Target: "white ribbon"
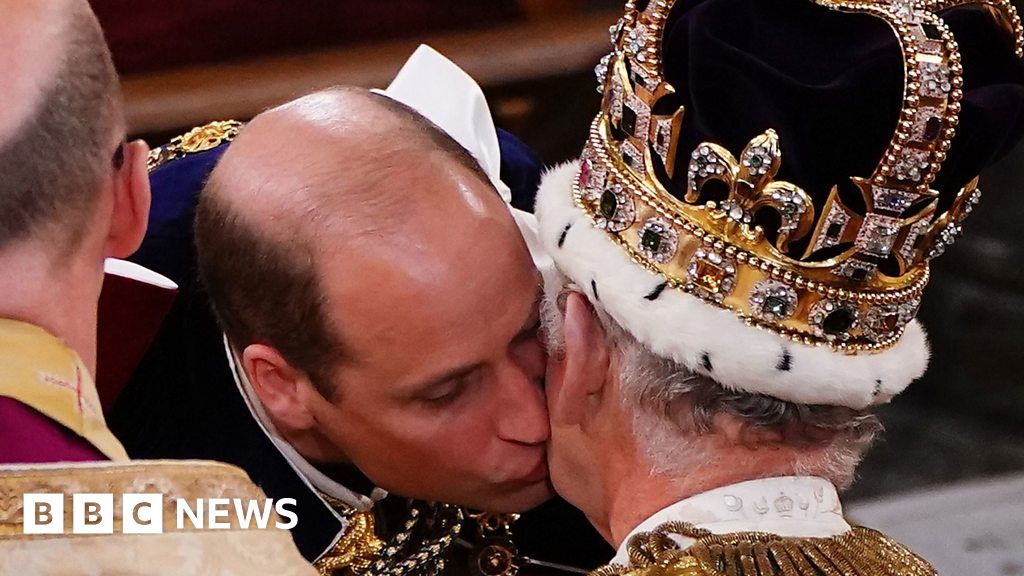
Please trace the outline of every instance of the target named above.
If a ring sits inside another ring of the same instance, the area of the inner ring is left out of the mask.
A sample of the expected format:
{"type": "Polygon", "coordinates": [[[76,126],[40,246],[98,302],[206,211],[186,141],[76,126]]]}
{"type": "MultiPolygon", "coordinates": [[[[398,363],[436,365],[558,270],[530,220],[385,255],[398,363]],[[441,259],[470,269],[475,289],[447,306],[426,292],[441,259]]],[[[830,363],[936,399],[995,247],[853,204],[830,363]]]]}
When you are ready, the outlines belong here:
{"type": "Polygon", "coordinates": [[[437,125],[473,155],[507,205],[522,234],[537,267],[543,271],[553,265],[539,241],[536,218],[533,214],[514,208],[511,204],[512,197],[510,189],[500,178],[501,157],[497,131],[485,97],[480,87],[468,74],[447,58],[427,45],[421,45],[407,61],[387,89],[373,91],[410,107],[437,125]]]}

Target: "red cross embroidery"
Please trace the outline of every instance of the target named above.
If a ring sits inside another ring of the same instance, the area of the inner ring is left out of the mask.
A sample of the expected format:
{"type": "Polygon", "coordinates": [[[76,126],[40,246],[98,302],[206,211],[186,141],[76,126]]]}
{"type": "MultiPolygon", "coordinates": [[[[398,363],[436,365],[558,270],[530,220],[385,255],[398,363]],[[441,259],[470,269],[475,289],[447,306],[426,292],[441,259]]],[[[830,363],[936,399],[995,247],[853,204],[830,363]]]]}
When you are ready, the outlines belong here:
{"type": "Polygon", "coordinates": [[[53,385],[66,389],[75,391],[76,399],[79,412],[83,413],[83,402],[81,386],[81,375],[80,370],[76,365],[76,383],[74,384],[60,377],[50,374],[42,374],[42,378],[44,382],[53,385]]]}

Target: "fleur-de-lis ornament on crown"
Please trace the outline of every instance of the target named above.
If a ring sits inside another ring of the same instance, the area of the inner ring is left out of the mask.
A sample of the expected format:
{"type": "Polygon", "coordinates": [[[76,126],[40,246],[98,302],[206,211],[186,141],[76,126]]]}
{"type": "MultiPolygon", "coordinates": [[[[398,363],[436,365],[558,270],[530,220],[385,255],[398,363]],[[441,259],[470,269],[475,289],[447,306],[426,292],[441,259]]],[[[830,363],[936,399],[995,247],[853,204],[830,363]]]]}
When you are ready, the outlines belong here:
{"type": "Polygon", "coordinates": [[[710,180],[722,181],[728,188],[728,198],[717,205],[722,216],[736,223],[735,228],[755,242],[764,231],[753,224],[755,215],[765,207],[778,213],[780,224],[774,244],[782,254],[788,250],[790,241],[804,237],[813,228],[815,211],[812,200],[804,190],[789,182],[773,180],[781,165],[782,157],[776,132],[770,129],[747,143],[738,161],[726,148],[710,142],[702,143],[693,153],[689,167],[688,189],[685,199],[692,204],[698,201],[702,187],[710,180]]]}
{"type": "Polygon", "coordinates": [[[885,349],[899,340],[907,323],[912,320],[928,277],[928,263],[959,236],[963,222],[980,197],[976,179],[962,189],[945,212],[937,213],[939,193],[930,187],[944,162],[959,121],[963,69],[957,42],[937,11],[969,4],[985,7],[1012,36],[1018,57],[1024,54],[1024,28],[1010,0],[807,0],[832,10],[871,15],[886,22],[895,34],[904,59],[905,77],[902,109],[891,141],[871,174],[849,177],[864,198],[863,209],[846,205],[836,184],[819,207],[800,185],[775,179],[783,160],[779,134],[771,129],[753,137],[738,157],[715,142],[700,143],[688,158],[686,193],[679,199],[671,193],[685,109],[665,105],[676,89],[665,80],[661,50],[665,24],[676,0],[628,0],[624,18],[610,30],[615,50],[596,67],[604,100],[585,149],[576,189],[576,202],[642,265],[664,276],[669,285],[736,312],[747,321],[807,344],[824,344],[850,352],[885,349]],[[726,185],[727,197],[714,199],[705,192],[712,180],[726,185]],[[765,211],[775,212],[777,218],[765,218],[765,211]]]}

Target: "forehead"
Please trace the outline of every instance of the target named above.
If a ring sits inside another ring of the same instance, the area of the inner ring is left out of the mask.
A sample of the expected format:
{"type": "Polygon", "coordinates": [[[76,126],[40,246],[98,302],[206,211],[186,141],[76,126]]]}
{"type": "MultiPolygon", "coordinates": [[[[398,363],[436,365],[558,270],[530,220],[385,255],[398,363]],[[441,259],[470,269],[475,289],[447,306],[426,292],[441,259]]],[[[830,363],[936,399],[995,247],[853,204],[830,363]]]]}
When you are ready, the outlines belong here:
{"type": "Polygon", "coordinates": [[[338,249],[327,252],[321,279],[328,302],[328,313],[357,362],[375,363],[383,359],[388,368],[405,376],[426,368],[423,363],[459,361],[452,356],[466,355],[465,361],[474,361],[475,345],[484,348],[520,330],[536,295],[537,275],[521,236],[503,202],[491,188],[468,173],[459,178],[439,177],[436,184],[463,189],[437,193],[427,181],[419,181],[420,194],[438,193],[432,198],[411,203],[403,219],[382,218],[373,231],[346,240],[338,249]]]}

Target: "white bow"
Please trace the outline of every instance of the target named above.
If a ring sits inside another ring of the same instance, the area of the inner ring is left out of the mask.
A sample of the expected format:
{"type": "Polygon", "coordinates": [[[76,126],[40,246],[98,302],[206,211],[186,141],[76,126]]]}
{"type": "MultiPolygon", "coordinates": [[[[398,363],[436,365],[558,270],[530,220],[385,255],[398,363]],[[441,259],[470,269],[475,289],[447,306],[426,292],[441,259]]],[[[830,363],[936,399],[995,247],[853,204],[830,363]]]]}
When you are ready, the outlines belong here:
{"type": "Polygon", "coordinates": [[[511,207],[511,190],[500,178],[501,157],[498,136],[486,99],[480,87],[468,74],[447,58],[427,45],[421,45],[407,61],[387,89],[373,91],[406,105],[415,110],[438,126],[472,154],[506,203],[522,234],[537,267],[544,270],[552,265],[538,238],[537,221],[533,214],[511,207]]]}

